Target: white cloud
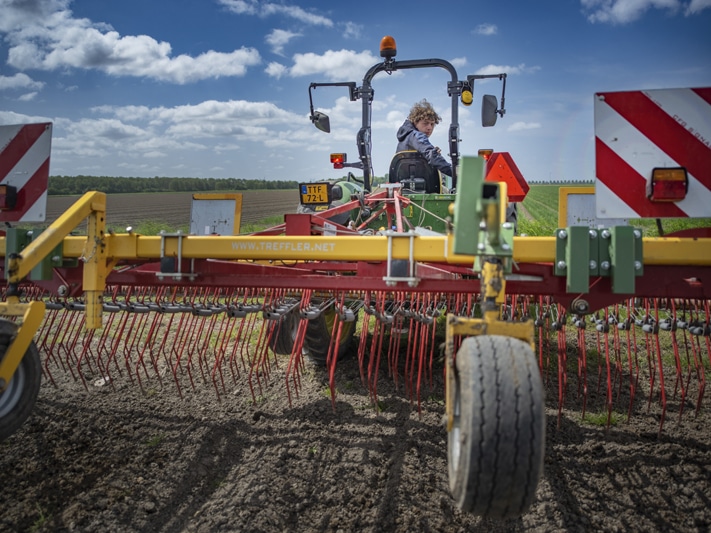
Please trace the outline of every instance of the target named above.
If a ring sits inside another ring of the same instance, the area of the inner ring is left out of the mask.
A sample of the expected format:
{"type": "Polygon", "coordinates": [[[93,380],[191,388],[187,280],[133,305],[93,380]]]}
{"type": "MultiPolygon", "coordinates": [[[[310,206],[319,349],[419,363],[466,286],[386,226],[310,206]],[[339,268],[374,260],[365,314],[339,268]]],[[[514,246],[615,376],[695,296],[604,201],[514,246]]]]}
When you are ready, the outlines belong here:
{"type": "Polygon", "coordinates": [[[29,76],[23,73],[18,73],[12,76],[4,76],[0,75],[0,90],[19,89],[42,89],[45,83],[32,80],[29,76]]]}
{"type": "Polygon", "coordinates": [[[492,65],[488,65],[481,68],[476,71],[476,74],[492,75],[493,74],[506,73],[507,75],[528,74],[534,73],[541,69],[537,66],[531,67],[527,67],[524,63],[516,66],[492,65]]]}
{"type": "Polygon", "coordinates": [[[510,132],[528,130],[541,128],[541,124],[536,122],[530,123],[518,121],[508,126],[507,131],[510,132]]]}
{"type": "MultiPolygon", "coordinates": [[[[683,3],[679,0],[580,0],[589,21],[594,23],[598,22],[616,24],[624,24],[632,22],[642,17],[645,12],[650,9],[665,9],[673,14],[677,12],[683,7],[683,3]]],[[[691,4],[700,4],[702,9],[711,5],[710,0],[692,0],[691,4]]],[[[687,7],[687,13],[691,6],[687,7]]],[[[696,5],[693,9],[697,9],[696,5]]]]}
{"type": "Polygon", "coordinates": [[[477,26],[473,31],[474,34],[488,36],[497,34],[498,30],[497,25],[488,23],[484,23],[477,26]]]}
{"type": "Polygon", "coordinates": [[[25,102],[33,100],[37,95],[38,94],[35,90],[34,92],[27,93],[22,95],[18,98],[21,101],[25,102]]]}
{"type": "Polygon", "coordinates": [[[170,43],[157,41],[148,35],[132,35],[122,36],[106,24],[95,23],[85,18],[75,18],[68,8],[69,0],[38,0],[9,3],[5,0],[0,31],[6,34],[6,41],[10,44],[7,63],[18,69],[31,69],[54,70],[67,68],[98,69],[111,75],[143,77],[182,84],[204,79],[244,75],[248,67],[260,64],[261,58],[256,49],[243,47],[228,53],[210,50],[195,57],[184,55],[173,57],[170,43]]]}
{"type": "Polygon", "coordinates": [[[270,62],[265,71],[266,74],[277,79],[279,79],[288,72],[287,67],[277,62],[270,62]]]}
{"type": "Polygon", "coordinates": [[[294,64],[289,70],[289,74],[293,77],[321,74],[328,79],[338,81],[362,78],[363,73],[375,63],[379,61],[369,50],[358,53],[350,50],[328,51],[321,55],[313,53],[297,54],[293,56],[294,64]]]}
{"type": "Polygon", "coordinates": [[[351,22],[345,22],[344,25],[343,36],[346,38],[359,38],[363,29],[362,25],[351,22]]]}
{"type": "Polygon", "coordinates": [[[459,58],[455,58],[450,60],[450,63],[456,68],[461,68],[467,65],[468,63],[466,57],[461,57],[459,58]]]}
{"type": "Polygon", "coordinates": [[[688,16],[697,14],[704,10],[704,9],[711,8],[711,0],[691,0],[686,9],[685,14],[688,16]]]}
{"type": "Polygon", "coordinates": [[[320,25],[328,27],[333,27],[333,21],[326,17],[309,12],[297,6],[293,6],[266,2],[261,2],[258,0],[218,0],[218,2],[234,13],[242,15],[254,15],[262,17],[267,17],[273,15],[280,15],[288,17],[310,25],[320,25]]]}
{"type": "Polygon", "coordinates": [[[272,48],[272,52],[279,55],[282,55],[284,46],[290,42],[294,38],[302,36],[302,34],[280,29],[274,29],[271,33],[266,36],[265,40],[272,48]]]}

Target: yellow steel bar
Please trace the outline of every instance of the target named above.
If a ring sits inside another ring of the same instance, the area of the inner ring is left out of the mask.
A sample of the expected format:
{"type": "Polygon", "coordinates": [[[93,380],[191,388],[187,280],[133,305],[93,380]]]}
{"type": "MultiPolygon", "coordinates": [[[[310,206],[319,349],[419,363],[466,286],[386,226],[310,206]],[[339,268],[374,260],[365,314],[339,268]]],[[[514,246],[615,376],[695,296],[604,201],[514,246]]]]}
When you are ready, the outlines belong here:
{"type": "Polygon", "coordinates": [[[64,213],[25,248],[21,252],[20,257],[14,257],[8,258],[6,279],[11,283],[18,283],[58,245],[63,242],[64,238],[85,219],[90,215],[92,211],[100,210],[105,213],[106,194],[98,192],[87,192],[73,206],[64,213]]]}
{"type": "Polygon", "coordinates": [[[83,285],[85,304],[86,328],[90,330],[101,328],[102,323],[102,295],[105,288],[106,278],[110,270],[107,260],[107,245],[105,239],[105,202],[104,205],[95,205],[88,219],[86,245],[82,259],[85,263],[83,271],[83,285]]]}
{"type": "Polygon", "coordinates": [[[32,301],[25,303],[20,303],[17,296],[8,296],[5,302],[0,302],[0,315],[23,317],[13,341],[8,347],[0,363],[0,393],[4,390],[8,385],[28,348],[44,317],[45,305],[43,301],[32,301]]]}
{"type": "MultiPolygon", "coordinates": [[[[387,256],[387,236],[340,236],[336,237],[304,236],[184,236],[181,255],[186,258],[293,260],[384,260],[387,256]]],[[[711,238],[643,238],[644,265],[666,265],[711,266],[711,238]]],[[[161,238],[157,236],[145,236],[133,234],[115,234],[108,237],[108,257],[115,259],[156,259],[160,257],[161,238]]],[[[414,239],[414,260],[425,262],[443,262],[451,264],[474,264],[474,255],[455,255],[452,250],[452,242],[449,236],[419,236],[414,239]]],[[[514,238],[513,259],[519,263],[554,262],[556,241],[554,237],[518,237],[514,238]]],[[[80,257],[84,251],[86,237],[71,236],[64,238],[64,257],[80,257]]],[[[399,243],[395,241],[393,251],[397,259],[409,258],[409,244],[408,239],[399,243]]],[[[166,253],[172,256],[177,254],[177,241],[169,238],[166,242],[166,253]]],[[[0,237],[0,252],[4,247],[4,239],[0,237]]]]}

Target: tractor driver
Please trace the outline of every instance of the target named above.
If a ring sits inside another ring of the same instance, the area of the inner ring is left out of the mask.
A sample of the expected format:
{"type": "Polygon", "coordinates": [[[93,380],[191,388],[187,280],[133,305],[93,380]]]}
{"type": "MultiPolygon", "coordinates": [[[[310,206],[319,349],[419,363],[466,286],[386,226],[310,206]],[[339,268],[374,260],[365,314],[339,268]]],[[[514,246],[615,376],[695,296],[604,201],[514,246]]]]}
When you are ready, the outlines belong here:
{"type": "Polygon", "coordinates": [[[397,132],[397,138],[399,142],[397,146],[397,152],[409,150],[415,150],[422,154],[429,164],[444,174],[452,177],[452,167],[441,154],[439,148],[432,145],[429,139],[436,125],[441,121],[441,117],[436,113],[433,107],[427,100],[424,99],[413,105],[407,118],[397,132]]]}

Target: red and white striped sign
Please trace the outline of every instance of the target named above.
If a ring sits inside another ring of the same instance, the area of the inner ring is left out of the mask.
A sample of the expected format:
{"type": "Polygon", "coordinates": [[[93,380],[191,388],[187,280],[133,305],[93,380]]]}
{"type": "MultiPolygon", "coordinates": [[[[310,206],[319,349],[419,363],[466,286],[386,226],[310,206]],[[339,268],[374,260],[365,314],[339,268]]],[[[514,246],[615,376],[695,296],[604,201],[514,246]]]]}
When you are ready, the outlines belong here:
{"type": "Polygon", "coordinates": [[[628,218],[711,217],[711,87],[701,88],[675,89],[596,93],[594,102],[595,128],[596,188],[596,209],[598,218],[628,218]],[[653,169],[660,167],[686,167],[689,183],[687,197],[678,202],[652,202],[647,198],[646,189],[653,169]]]}
{"type": "Polygon", "coordinates": [[[6,125],[0,126],[0,184],[14,186],[17,191],[17,199],[14,209],[4,209],[0,211],[0,221],[15,222],[41,222],[45,221],[47,197],[52,127],[52,123],[38,123],[36,124],[6,125]]]}

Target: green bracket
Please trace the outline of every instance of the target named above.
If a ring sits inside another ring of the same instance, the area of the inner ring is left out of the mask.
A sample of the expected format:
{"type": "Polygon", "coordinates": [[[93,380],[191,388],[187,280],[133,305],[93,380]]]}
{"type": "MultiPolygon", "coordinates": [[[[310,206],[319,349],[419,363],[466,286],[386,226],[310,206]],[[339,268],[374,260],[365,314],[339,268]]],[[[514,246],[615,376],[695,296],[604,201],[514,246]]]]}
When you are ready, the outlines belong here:
{"type": "MultiPolygon", "coordinates": [[[[46,280],[51,280],[53,275],[53,268],[64,266],[68,266],[63,257],[63,244],[60,243],[41,262],[30,271],[29,279],[37,281],[46,280]]],[[[23,249],[29,245],[41,232],[41,230],[31,230],[16,228],[6,228],[6,249],[5,253],[6,257],[13,253],[21,254],[23,249]]]]}
{"type": "Polygon", "coordinates": [[[455,254],[474,255],[478,253],[480,217],[479,213],[481,201],[483,194],[482,186],[484,181],[485,166],[483,157],[462,157],[460,161],[458,182],[454,213],[453,250],[455,254]]]}
{"type": "Polygon", "coordinates": [[[612,292],[616,294],[633,294],[635,290],[635,277],[643,274],[643,241],[641,231],[631,226],[618,226],[608,229],[594,230],[584,226],[573,226],[556,230],[556,258],[553,272],[558,276],[566,276],[566,292],[571,293],[585,293],[589,292],[590,276],[612,277],[612,292]]]}
{"type": "Polygon", "coordinates": [[[495,182],[485,182],[485,160],[481,157],[466,156],[461,159],[454,213],[453,250],[455,254],[472,255],[476,256],[474,267],[477,271],[481,269],[480,258],[484,256],[501,258],[504,273],[510,273],[512,268],[514,226],[501,219],[501,203],[507,201],[502,197],[500,185],[495,182]]]}
{"type": "Polygon", "coordinates": [[[589,289],[590,277],[599,275],[598,256],[598,233],[584,226],[572,226],[567,228],[560,228],[556,230],[556,258],[554,266],[555,274],[559,276],[566,276],[566,292],[571,293],[587,293],[589,289]]]}
{"type": "Polygon", "coordinates": [[[643,275],[643,242],[641,230],[628,226],[618,226],[610,228],[609,247],[612,283],[612,292],[616,294],[633,294],[635,290],[635,276],[643,275]]]}

